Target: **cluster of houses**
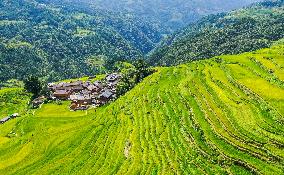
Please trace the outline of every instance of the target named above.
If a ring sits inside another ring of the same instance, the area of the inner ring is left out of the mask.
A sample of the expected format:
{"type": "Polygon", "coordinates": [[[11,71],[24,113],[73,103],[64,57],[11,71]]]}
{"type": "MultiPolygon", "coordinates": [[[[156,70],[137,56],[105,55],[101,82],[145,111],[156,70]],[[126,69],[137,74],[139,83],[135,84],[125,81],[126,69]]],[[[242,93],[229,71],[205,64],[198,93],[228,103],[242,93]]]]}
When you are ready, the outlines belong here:
{"type": "MultiPolygon", "coordinates": [[[[116,73],[106,75],[105,80],[92,82],[90,81],[83,82],[83,81],[66,82],[62,82],[57,84],[53,83],[48,84],[48,87],[51,93],[51,99],[56,100],[69,100],[72,102],[70,108],[70,109],[75,111],[78,110],[85,110],[92,106],[100,106],[105,104],[111,100],[115,99],[117,95],[116,94],[117,85],[121,79],[121,75],[116,73]]],[[[34,100],[33,103],[34,106],[37,106],[43,103],[45,97],[41,97],[34,100]]]]}
{"type": "Polygon", "coordinates": [[[0,120],[0,124],[3,124],[9,121],[10,120],[15,118],[19,116],[19,114],[17,113],[15,113],[11,115],[0,120]]]}

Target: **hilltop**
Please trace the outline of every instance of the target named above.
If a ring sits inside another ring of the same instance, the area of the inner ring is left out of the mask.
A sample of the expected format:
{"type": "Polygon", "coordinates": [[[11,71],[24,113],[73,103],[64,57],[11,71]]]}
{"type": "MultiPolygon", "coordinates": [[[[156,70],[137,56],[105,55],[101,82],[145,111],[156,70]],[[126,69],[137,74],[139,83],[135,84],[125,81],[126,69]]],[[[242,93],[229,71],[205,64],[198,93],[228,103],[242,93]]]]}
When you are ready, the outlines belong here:
{"type": "Polygon", "coordinates": [[[238,55],[229,55],[219,56],[206,60],[196,61],[174,67],[157,68],[157,72],[146,78],[133,89],[111,104],[93,110],[70,112],[66,103],[61,105],[51,104],[45,104],[39,109],[27,113],[21,117],[0,126],[0,174],[134,174],[259,174],[283,174],[284,120],[284,100],[283,96],[284,92],[284,46],[282,41],[270,48],[238,55]]]}
{"type": "Polygon", "coordinates": [[[218,13],[228,11],[235,9],[240,8],[258,0],[240,0],[236,1],[226,0],[132,0],[128,1],[122,0],[71,0],[72,2],[76,2],[85,3],[94,8],[98,8],[103,10],[107,10],[120,13],[133,14],[140,17],[145,19],[150,20],[162,27],[165,33],[170,33],[176,30],[184,27],[190,23],[198,20],[202,17],[206,15],[218,13]]]}
{"type": "Polygon", "coordinates": [[[186,28],[176,32],[167,38],[149,54],[148,61],[153,65],[176,65],[194,60],[204,59],[224,54],[237,54],[257,50],[261,48],[269,47],[274,42],[284,37],[284,8],[284,0],[277,0],[275,1],[266,1],[261,3],[257,3],[248,7],[227,13],[223,13],[215,15],[210,15],[186,27],[186,28]]]}

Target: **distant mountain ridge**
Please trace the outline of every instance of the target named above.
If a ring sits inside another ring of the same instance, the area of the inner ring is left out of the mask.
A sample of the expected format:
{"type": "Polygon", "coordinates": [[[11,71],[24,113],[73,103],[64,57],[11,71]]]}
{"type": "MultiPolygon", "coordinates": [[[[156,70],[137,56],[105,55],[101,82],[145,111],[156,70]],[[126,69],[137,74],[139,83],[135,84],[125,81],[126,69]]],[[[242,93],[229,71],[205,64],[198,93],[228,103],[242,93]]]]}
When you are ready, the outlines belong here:
{"type": "Polygon", "coordinates": [[[205,15],[228,11],[245,6],[253,2],[256,2],[260,0],[240,0],[236,1],[226,0],[79,0],[67,0],[69,1],[86,3],[96,8],[99,8],[104,10],[108,10],[116,12],[121,12],[125,13],[134,14],[140,17],[149,19],[160,22],[162,26],[168,29],[168,31],[173,31],[180,28],[184,27],[191,22],[193,22],[205,15]]]}

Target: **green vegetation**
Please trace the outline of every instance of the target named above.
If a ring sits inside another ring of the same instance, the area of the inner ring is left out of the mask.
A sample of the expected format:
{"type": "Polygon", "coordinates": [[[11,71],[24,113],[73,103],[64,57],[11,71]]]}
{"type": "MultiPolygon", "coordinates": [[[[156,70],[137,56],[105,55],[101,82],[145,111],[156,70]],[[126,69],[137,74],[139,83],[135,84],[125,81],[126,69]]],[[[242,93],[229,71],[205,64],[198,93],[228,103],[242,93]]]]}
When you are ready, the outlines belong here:
{"type": "Polygon", "coordinates": [[[24,86],[24,82],[14,79],[10,79],[10,80],[5,81],[7,82],[0,83],[0,88],[6,88],[4,87],[9,88],[15,88],[15,87],[19,88],[23,88],[24,86]]]}
{"type": "Polygon", "coordinates": [[[136,60],[133,65],[129,63],[125,62],[117,62],[114,69],[122,75],[122,79],[119,82],[116,90],[117,92],[118,97],[119,96],[123,95],[130,90],[136,85],[140,82],[146,77],[152,74],[155,70],[151,68],[147,64],[144,60],[136,60]]]}
{"type": "Polygon", "coordinates": [[[284,71],[284,44],[275,44],[272,48],[238,55],[228,55],[215,57],[207,60],[196,61],[175,67],[163,68],[157,68],[157,72],[146,78],[133,89],[111,104],[84,112],[73,113],[67,110],[68,104],[57,105],[53,104],[44,104],[41,109],[30,111],[24,116],[0,126],[0,174],[149,174],[284,174],[284,164],[284,71]]]}
{"type": "Polygon", "coordinates": [[[24,82],[24,86],[26,91],[33,94],[33,98],[34,98],[38,97],[41,93],[43,89],[43,84],[37,77],[31,76],[32,77],[28,77],[24,82]]]}
{"type": "Polygon", "coordinates": [[[188,26],[187,28],[177,32],[163,41],[161,45],[154,50],[149,56],[149,62],[153,65],[175,65],[187,62],[191,60],[196,60],[209,58],[220,55],[227,54],[237,54],[245,52],[252,51],[268,47],[274,42],[284,37],[284,0],[277,0],[275,1],[269,1],[261,3],[239,10],[233,11],[227,14],[221,14],[208,16],[199,21],[188,26]]]}
{"type": "Polygon", "coordinates": [[[25,113],[27,109],[27,106],[29,102],[30,98],[31,95],[26,93],[23,88],[2,88],[4,89],[0,89],[0,119],[5,117],[14,113],[19,113],[20,115],[25,113]]]}
{"type": "Polygon", "coordinates": [[[155,26],[150,23],[129,15],[115,14],[98,10],[91,10],[68,3],[64,4],[48,3],[43,0],[0,0],[0,7],[0,83],[12,79],[17,79],[22,80],[31,75],[42,77],[50,81],[60,80],[64,78],[81,77],[105,72],[103,65],[106,60],[120,61],[123,60],[131,61],[140,58],[154,48],[161,38],[160,32],[155,26]]]}
{"type": "Polygon", "coordinates": [[[69,118],[76,117],[83,117],[87,115],[88,111],[79,111],[73,112],[75,111],[70,111],[70,102],[64,101],[65,102],[55,103],[57,102],[51,103],[49,103],[44,105],[39,109],[35,111],[35,115],[36,117],[47,118],[66,118],[71,117],[69,118]]]}
{"type": "Polygon", "coordinates": [[[55,83],[63,82],[67,82],[76,81],[80,80],[78,81],[85,81],[83,82],[87,81],[91,81],[92,83],[98,80],[99,81],[105,78],[105,74],[100,74],[102,75],[97,75],[94,77],[87,77],[89,76],[79,78],[75,78],[71,79],[61,80],[55,83]]]}

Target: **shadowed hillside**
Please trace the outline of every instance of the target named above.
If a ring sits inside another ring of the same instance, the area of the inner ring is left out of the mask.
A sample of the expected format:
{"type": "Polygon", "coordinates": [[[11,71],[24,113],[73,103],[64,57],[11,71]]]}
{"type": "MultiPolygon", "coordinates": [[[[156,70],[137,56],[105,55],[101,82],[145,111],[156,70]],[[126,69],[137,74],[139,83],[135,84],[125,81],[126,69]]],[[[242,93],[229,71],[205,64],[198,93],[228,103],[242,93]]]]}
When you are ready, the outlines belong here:
{"type": "Polygon", "coordinates": [[[158,23],[165,28],[165,31],[172,32],[187,25],[191,22],[195,21],[199,19],[205,15],[223,12],[228,11],[242,7],[258,0],[240,0],[236,1],[226,0],[68,0],[66,1],[79,2],[84,2],[95,8],[117,12],[132,14],[158,23]]]}
{"type": "Polygon", "coordinates": [[[274,42],[284,37],[284,0],[277,0],[275,1],[267,1],[253,5],[249,7],[233,11],[229,13],[224,13],[216,15],[211,15],[204,18],[182,30],[177,32],[166,39],[150,54],[148,60],[153,65],[176,65],[193,60],[205,59],[224,54],[237,54],[256,50],[268,47],[274,42]]]}

